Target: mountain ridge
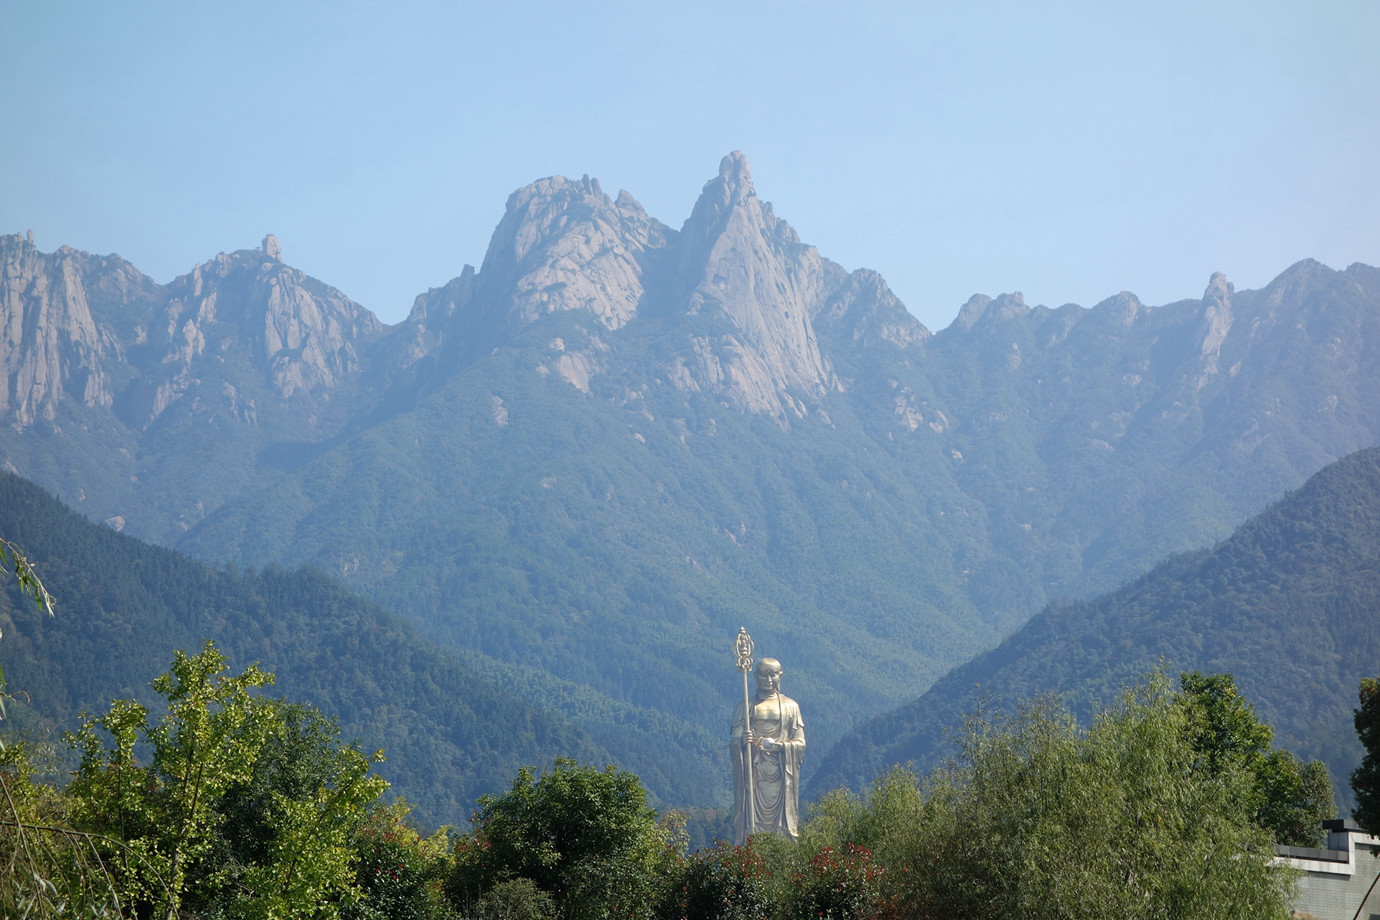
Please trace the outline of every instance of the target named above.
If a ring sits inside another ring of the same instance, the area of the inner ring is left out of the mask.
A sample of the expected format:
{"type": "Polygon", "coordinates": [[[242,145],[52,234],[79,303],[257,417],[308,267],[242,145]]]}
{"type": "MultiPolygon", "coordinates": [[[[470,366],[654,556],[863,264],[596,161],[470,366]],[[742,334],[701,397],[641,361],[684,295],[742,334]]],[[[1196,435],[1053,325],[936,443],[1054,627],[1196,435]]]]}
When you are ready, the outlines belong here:
{"type": "MultiPolygon", "coordinates": [[[[846,271],[806,244],[757,195],[742,155],[727,156],[679,231],[646,215],[626,191],[611,200],[595,179],[542,179],[513,194],[482,265],[418,296],[406,322],[379,327],[326,284],[289,273],[276,242],[205,263],[199,294],[190,274],[167,286],[104,282],[95,258],[39,256],[23,237],[0,237],[10,323],[43,310],[35,279],[65,259],[111,349],[71,349],[74,383],[49,402],[54,417],[22,423],[15,394],[0,415],[0,460],[98,519],[218,563],[316,565],[410,618],[435,642],[534,667],[621,704],[664,713],[715,737],[733,692],[721,649],[746,624],[765,652],[786,661],[798,699],[813,701],[812,736],[821,750],[865,717],[911,700],[950,668],[997,642],[1054,598],[1089,596],[1140,575],[1165,556],[1210,543],[1327,463],[1380,440],[1380,271],[1298,263],[1261,291],[1237,291],[1215,274],[1201,296],[1154,308],[1123,292],[1090,308],[1030,306],[1017,294],[974,298],[949,328],[930,335],[874,271],[846,271]],[[180,386],[147,428],[100,403],[81,400],[87,365],[105,375],[115,408],[172,380],[180,386]],[[212,293],[217,324],[196,317],[212,293]],[[229,315],[256,317],[230,336],[229,315]]],[[[5,367],[25,368],[37,352],[5,344],[5,367]]],[[[641,725],[621,723],[629,749],[644,749],[641,725]]]]}

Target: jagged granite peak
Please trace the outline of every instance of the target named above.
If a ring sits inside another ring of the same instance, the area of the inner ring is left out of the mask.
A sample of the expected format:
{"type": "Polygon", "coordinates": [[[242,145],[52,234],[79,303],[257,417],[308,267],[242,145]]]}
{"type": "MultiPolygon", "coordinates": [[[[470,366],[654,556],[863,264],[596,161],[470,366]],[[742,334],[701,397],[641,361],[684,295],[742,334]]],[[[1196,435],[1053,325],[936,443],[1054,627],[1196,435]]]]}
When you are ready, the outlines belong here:
{"type": "Polygon", "coordinates": [[[1102,301],[1093,307],[1093,315],[1104,319],[1116,325],[1128,327],[1134,324],[1145,312],[1145,308],[1135,295],[1127,291],[1123,291],[1102,301]]]}
{"type": "Polygon", "coordinates": [[[246,348],[279,397],[333,387],[361,366],[359,346],[377,336],[384,328],[373,314],[337,290],[314,279],[272,256],[267,238],[264,249],[222,253],[170,283],[159,327],[151,332],[152,341],[161,352],[162,374],[147,385],[140,423],[146,426],[196,380],[195,366],[205,355],[219,355],[236,348],[246,348]]]}
{"type": "Polygon", "coordinates": [[[70,397],[87,407],[110,407],[114,400],[111,378],[105,366],[107,359],[118,357],[121,347],[115,326],[101,321],[93,304],[108,302],[117,307],[134,300],[148,299],[156,284],[118,256],[97,257],[65,246],[47,256],[35,248],[31,231],[26,237],[17,234],[0,237],[0,410],[8,415],[12,424],[21,429],[41,418],[51,420],[63,399],[70,397]]]}
{"type": "Polygon", "coordinates": [[[830,364],[819,348],[812,319],[846,275],[840,267],[824,261],[814,247],[802,244],[794,230],[756,197],[745,156],[737,150],[722,159],[718,176],[708,182],[682,230],[679,277],[689,290],[686,305],[687,313],[720,312],[732,322],[735,332],[697,352],[701,358],[716,357],[718,369],[705,359],[689,374],[752,410],[782,416],[788,407],[800,414],[799,398],[786,395],[793,390],[812,399],[838,385],[830,364]]]}
{"type": "Polygon", "coordinates": [[[533,183],[511,194],[506,211],[493,235],[479,273],[479,297],[512,328],[521,328],[545,314],[566,310],[588,310],[609,329],[619,329],[636,315],[644,294],[642,257],[645,250],[664,247],[670,229],[650,218],[637,202],[623,191],[615,202],[602,191],[598,181],[587,176],[575,181],[557,175],[533,183]]]}
{"type": "Polygon", "coordinates": [[[733,151],[721,159],[718,175],[705,184],[685,228],[699,227],[701,237],[713,237],[724,230],[729,215],[735,207],[743,205],[756,197],[747,160],[742,151],[733,151]]]}
{"type": "Polygon", "coordinates": [[[980,294],[973,294],[960,310],[950,328],[956,328],[962,331],[969,331],[981,322],[990,322],[1010,319],[1028,314],[1031,310],[1025,303],[1022,293],[1018,291],[999,295],[996,299],[980,294]]]}
{"type": "Polygon", "coordinates": [[[930,331],[905,308],[879,273],[869,269],[859,269],[849,274],[843,286],[834,292],[815,319],[817,328],[848,336],[853,343],[865,347],[884,341],[903,349],[922,343],[931,337],[930,331]]]}
{"type": "Polygon", "coordinates": [[[333,385],[361,365],[356,344],[376,336],[383,328],[375,315],[341,293],[276,258],[272,251],[241,250],[231,255],[220,254],[171,284],[172,297],[181,310],[170,307],[170,327],[182,320],[216,323],[218,315],[233,325],[225,331],[243,331],[268,372],[278,393],[285,398],[298,391],[333,385]]]}
{"type": "Polygon", "coordinates": [[[390,334],[382,346],[387,356],[382,373],[389,377],[393,371],[406,370],[450,343],[462,343],[476,339],[476,330],[472,328],[475,318],[468,308],[474,300],[476,285],[476,271],[472,265],[465,264],[460,275],[441,287],[432,288],[416,297],[408,318],[390,334]]]}
{"type": "Polygon", "coordinates": [[[261,248],[267,257],[275,261],[282,262],[281,244],[275,235],[271,234],[267,234],[264,238],[261,248]]]}
{"type": "Polygon", "coordinates": [[[1230,330],[1233,320],[1231,304],[1234,287],[1220,271],[1212,275],[1202,299],[1203,309],[1203,327],[1200,352],[1204,358],[1210,359],[1211,369],[1209,373],[1216,371],[1216,359],[1220,352],[1222,344],[1230,330]]]}
{"type": "Polygon", "coordinates": [[[1332,274],[1333,270],[1311,258],[1296,262],[1275,278],[1265,287],[1266,305],[1273,310],[1286,303],[1304,298],[1309,288],[1332,274]]]}

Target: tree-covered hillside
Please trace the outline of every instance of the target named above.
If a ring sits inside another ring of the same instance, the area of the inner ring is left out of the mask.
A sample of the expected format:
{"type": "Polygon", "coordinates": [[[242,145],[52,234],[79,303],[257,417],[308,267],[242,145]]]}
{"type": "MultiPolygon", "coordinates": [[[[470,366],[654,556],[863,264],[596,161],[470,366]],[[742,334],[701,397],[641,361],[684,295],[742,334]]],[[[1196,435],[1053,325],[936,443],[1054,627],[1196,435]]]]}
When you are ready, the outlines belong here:
{"type": "Polygon", "coordinates": [[[60,730],[73,730],[80,711],[102,712],[113,698],[152,699],[149,682],[164,669],[175,650],[199,650],[203,639],[214,639],[240,669],[255,662],[278,675],[272,693],[308,702],[339,718],[345,738],[358,738],[366,749],[384,748],[388,759],[379,771],[418,808],[419,817],[432,822],[463,823],[478,795],[501,788],[521,765],[550,763],[555,756],[580,756],[596,762],[609,759],[603,749],[522,686],[503,687],[421,639],[412,626],[316,571],[276,569],[240,574],[217,571],[170,550],[151,546],[85,520],[33,485],[10,474],[0,472],[0,528],[26,552],[55,596],[56,616],[47,617],[12,583],[0,597],[0,656],[9,692],[17,697],[7,708],[12,721],[33,733],[45,721],[60,730]]]}
{"type": "Polygon", "coordinates": [[[1300,754],[1325,760],[1341,798],[1347,799],[1346,780],[1361,755],[1350,724],[1358,685],[1380,663],[1380,447],[1357,452],[1328,467],[1213,548],[1175,555],[1135,582],[1094,600],[1049,606],[998,647],[948,674],[916,701],[874,719],[839,743],[811,777],[816,795],[842,783],[859,788],[897,762],[911,760],[926,766],[949,754],[952,734],[981,700],[1005,705],[1046,692],[1059,693],[1082,714],[1112,699],[1120,687],[1160,661],[1172,669],[1233,673],[1243,692],[1277,731],[1276,742],[1300,754]]]}

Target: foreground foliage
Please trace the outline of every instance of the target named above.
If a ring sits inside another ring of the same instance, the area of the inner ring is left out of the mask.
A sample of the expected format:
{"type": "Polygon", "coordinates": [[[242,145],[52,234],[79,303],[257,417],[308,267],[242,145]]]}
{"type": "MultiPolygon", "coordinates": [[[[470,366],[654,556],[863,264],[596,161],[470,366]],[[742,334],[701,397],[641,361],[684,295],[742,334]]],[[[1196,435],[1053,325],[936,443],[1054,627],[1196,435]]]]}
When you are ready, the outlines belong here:
{"type": "MultiPolygon", "coordinates": [[[[632,777],[564,764],[540,779],[524,771],[508,794],[484,801],[473,832],[457,849],[456,906],[486,917],[484,892],[511,891],[525,879],[527,916],[686,918],[690,920],[745,920],[749,918],[1110,918],[1285,918],[1293,879],[1273,862],[1272,830],[1262,823],[1259,777],[1237,763],[1227,736],[1209,752],[1202,736],[1215,722],[1203,714],[1202,687],[1179,691],[1157,673],[1081,729],[1067,710],[1048,699],[1034,701],[1011,717],[977,715],[969,721],[957,760],[923,778],[898,768],[879,782],[866,800],[838,790],[818,804],[795,846],[771,836],[757,836],[745,847],[718,846],[687,857],[675,853],[632,788],[632,777]],[[603,899],[580,899],[593,877],[605,885],[603,899]]],[[[1226,720],[1241,737],[1259,740],[1258,723],[1226,720]]],[[[1249,714],[1226,692],[1214,696],[1233,715],[1249,714]]],[[[1219,681],[1208,686],[1224,692],[1231,683],[1219,681]]]]}
{"type": "Polygon", "coordinates": [[[567,759],[557,759],[554,769],[539,777],[529,768],[521,770],[507,793],[482,797],[473,820],[474,831],[457,842],[455,867],[447,888],[459,907],[492,906],[497,898],[513,897],[512,881],[523,878],[551,899],[563,916],[585,918],[636,916],[656,899],[658,883],[678,849],[679,839],[674,825],[658,821],[655,811],[646,806],[646,793],[636,775],[611,768],[600,772],[567,759]]]}
{"type": "Polygon", "coordinates": [[[1160,677],[1132,691],[1080,733],[1068,712],[1047,701],[1034,702],[1012,719],[991,721],[978,717],[969,723],[959,763],[918,783],[916,796],[898,776],[879,788],[870,810],[911,811],[911,821],[873,820],[887,835],[877,842],[883,861],[907,871],[889,876],[897,895],[922,917],[1122,918],[1139,917],[1263,918],[1287,916],[1289,878],[1272,864],[1271,835],[1252,820],[1249,777],[1235,772],[1214,775],[1192,770],[1195,753],[1185,730],[1188,715],[1160,677]]]}
{"type": "MultiPolygon", "coordinates": [[[[1050,698],[1035,699],[1013,714],[977,713],[968,720],[955,760],[923,776],[895,767],[863,797],[838,789],[815,805],[797,843],[762,834],[740,847],[720,843],[690,855],[677,816],[657,817],[636,774],[559,759],[546,772],[524,767],[504,793],[481,797],[469,831],[452,840],[445,829],[426,838],[408,824],[408,805],[380,799],[386,784],[371,771],[380,758],[341,743],[335,723],[309,707],[260,695],[272,676],[254,667],[232,675],[221,652],[208,642],[197,655],[180,654],[154,686],[167,705],[158,720],[135,701],[117,701],[70,736],[83,758],[66,791],[36,781],[30,750],[18,742],[0,750],[0,789],[30,835],[0,834],[5,916],[217,917],[227,918],[318,917],[345,920],[943,920],[965,917],[1076,920],[1123,918],[1285,918],[1293,876],[1273,861],[1275,839],[1310,815],[1317,802],[1280,794],[1281,776],[1303,777],[1271,757],[1269,732],[1227,676],[1184,675],[1179,688],[1157,671],[1082,728],[1067,709],[1050,698]]],[[[1376,682],[1362,685],[1362,710],[1374,725],[1376,682]]]]}
{"type": "Polygon", "coordinates": [[[254,666],[234,677],[226,673],[226,659],[209,641],[195,657],[178,652],[170,670],[153,683],[167,705],[163,718],[151,724],[148,709],[133,701],[115,701],[106,715],[87,719],[69,739],[81,751],[81,766],[68,791],[73,823],[102,836],[96,848],[110,872],[118,901],[141,916],[165,916],[187,911],[226,917],[340,917],[367,907],[369,892],[381,890],[357,871],[364,827],[387,783],[371,772],[382,753],[368,755],[340,742],[337,725],[309,707],[252,694],[273,678],[254,666]],[[149,763],[139,763],[137,751],[148,750],[149,763]]]}

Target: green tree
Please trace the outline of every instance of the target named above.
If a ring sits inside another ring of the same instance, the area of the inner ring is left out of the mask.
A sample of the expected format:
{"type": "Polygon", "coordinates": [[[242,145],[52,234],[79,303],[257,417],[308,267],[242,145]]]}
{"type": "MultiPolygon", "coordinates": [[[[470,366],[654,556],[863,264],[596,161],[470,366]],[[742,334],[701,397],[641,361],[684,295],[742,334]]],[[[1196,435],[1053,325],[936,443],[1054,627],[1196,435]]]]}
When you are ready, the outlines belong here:
{"type": "Polygon", "coordinates": [[[473,819],[473,831],[456,843],[456,865],[447,888],[454,902],[463,909],[476,903],[502,883],[525,878],[553,898],[566,918],[649,917],[661,881],[679,847],[673,827],[657,820],[656,813],[646,805],[646,793],[636,775],[609,767],[602,771],[559,757],[552,770],[538,777],[530,767],[521,769],[507,793],[482,796],[473,819]]]}
{"type": "Polygon", "coordinates": [[[1188,714],[1187,733],[1195,755],[1194,770],[1216,778],[1238,771],[1250,780],[1241,787],[1251,818],[1272,833],[1277,843],[1301,846],[1320,846],[1323,834],[1322,821],[1335,817],[1336,809],[1332,786],[1325,765],[1316,760],[1303,763],[1293,753],[1272,748],[1273,729],[1258,718],[1251,703],[1238,691],[1233,675],[1226,673],[1206,676],[1196,671],[1181,674],[1179,701],[1188,714]]]}
{"type": "Polygon", "coordinates": [[[0,917],[87,916],[118,916],[120,901],[94,850],[95,843],[112,844],[71,828],[66,799],[56,788],[33,780],[36,770],[27,742],[14,741],[0,746],[0,800],[3,804],[3,815],[0,819],[0,917]]]}
{"type": "MultiPolygon", "coordinates": [[[[64,798],[49,787],[33,782],[34,764],[25,742],[0,740],[0,909],[5,917],[84,912],[99,915],[118,908],[118,899],[93,856],[90,836],[68,827],[64,798]]],[[[32,598],[40,609],[53,616],[53,599],[24,553],[14,542],[0,538],[0,566],[11,569],[22,592],[32,598]]],[[[6,687],[4,673],[0,667],[0,720],[6,716],[6,687]]]]}
{"type": "Polygon", "coordinates": [[[978,917],[1064,920],[1136,917],[1215,918],[1286,918],[1291,876],[1274,865],[1270,835],[1251,821],[1245,806],[1250,778],[1237,771],[1215,778],[1192,768],[1198,755],[1189,742],[1190,715],[1162,675],[1156,675],[1097,716],[1089,729],[1081,731],[1068,711],[1050,700],[1037,700],[1010,717],[975,716],[968,722],[958,760],[918,781],[900,769],[883,780],[866,801],[838,795],[826,807],[827,833],[836,846],[853,841],[873,848],[886,896],[877,906],[900,905],[906,916],[923,918],[978,917]]]}
{"type": "Polygon", "coordinates": [[[84,722],[68,739],[81,751],[81,766],[70,788],[75,818],[81,827],[123,841],[118,879],[123,902],[160,914],[209,909],[236,917],[337,916],[342,906],[360,899],[351,868],[353,830],[387,784],[370,774],[370,765],[380,759],[340,745],[334,724],[309,708],[254,695],[273,678],[253,665],[236,677],[226,673],[226,658],[208,641],[197,656],[177,652],[170,671],[154,680],[154,689],[167,701],[166,715],[151,725],[147,708],[133,701],[115,701],[106,715],[84,722]],[[135,756],[145,745],[152,755],[144,766],[135,756]]]}
{"type": "Polygon", "coordinates": [[[772,884],[766,861],[755,849],[751,839],[746,845],[736,846],[720,841],[693,854],[681,864],[663,892],[658,915],[666,920],[761,920],[774,915],[779,897],[772,884]]]}
{"type": "Polygon", "coordinates": [[[448,828],[443,828],[425,838],[405,821],[411,807],[404,801],[398,800],[386,806],[375,804],[362,824],[356,827],[353,839],[355,877],[363,897],[355,907],[346,913],[347,920],[426,920],[450,916],[449,906],[443,896],[441,887],[450,864],[450,844],[448,828]]]}
{"type": "Polygon", "coordinates": [[[222,822],[220,836],[230,857],[216,875],[222,889],[215,899],[232,915],[254,917],[334,915],[338,907],[368,896],[358,885],[356,836],[367,819],[368,809],[388,787],[384,781],[371,773],[372,765],[382,760],[381,752],[370,756],[340,741],[338,723],[308,705],[273,700],[269,731],[256,757],[249,780],[229,787],[219,805],[222,822]]]}
{"type": "Polygon", "coordinates": [[[81,766],[71,788],[78,818],[90,828],[124,840],[143,858],[128,866],[124,876],[126,902],[161,905],[169,912],[178,910],[190,878],[217,841],[219,801],[230,788],[250,780],[255,759],[269,732],[270,710],[266,703],[249,692],[271,682],[271,677],[253,666],[234,679],[224,674],[226,660],[209,641],[198,656],[177,652],[170,671],[155,679],[153,687],[168,703],[167,715],[157,725],[149,725],[147,708],[132,700],[115,701],[106,715],[94,720],[88,717],[69,739],[81,753],[81,766]],[[152,749],[152,762],[147,768],[136,763],[135,746],[146,741],[152,749]],[[98,735],[98,728],[110,737],[109,745],[98,735]]]}
{"type": "Polygon", "coordinates": [[[1361,764],[1351,775],[1350,781],[1355,794],[1357,803],[1353,813],[1356,820],[1370,834],[1380,834],[1380,678],[1365,678],[1360,681],[1359,691],[1360,707],[1354,711],[1355,728],[1365,751],[1361,764]]]}

